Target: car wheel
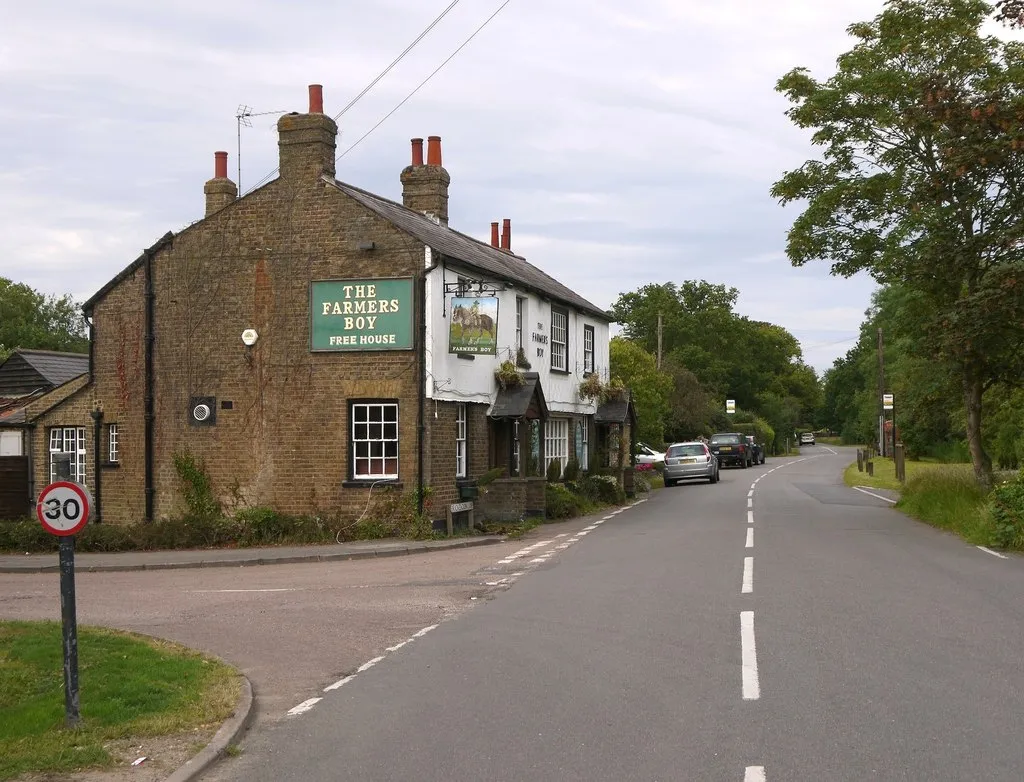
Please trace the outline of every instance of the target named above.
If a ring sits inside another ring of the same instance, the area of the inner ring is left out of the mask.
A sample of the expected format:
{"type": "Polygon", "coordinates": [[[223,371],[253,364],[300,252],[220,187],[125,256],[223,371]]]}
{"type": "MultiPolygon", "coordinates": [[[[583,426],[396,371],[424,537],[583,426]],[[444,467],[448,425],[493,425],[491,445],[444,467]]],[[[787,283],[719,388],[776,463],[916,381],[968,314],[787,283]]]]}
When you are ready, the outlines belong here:
{"type": "Polygon", "coordinates": [[[714,484],[718,482],[719,478],[718,470],[716,469],[713,473],[709,479],[709,483],[714,484]]]}
{"type": "Polygon", "coordinates": [[[664,482],[666,488],[668,487],[672,487],[676,485],[676,482],[673,480],[666,479],[664,482]]]}
{"type": "Polygon", "coordinates": [[[766,463],[766,455],[763,453],[762,452],[761,459],[761,463],[762,465],[766,463]]]}
{"type": "Polygon", "coordinates": [[[741,463],[741,468],[745,469],[749,467],[749,462],[748,460],[745,456],[741,463]]]}

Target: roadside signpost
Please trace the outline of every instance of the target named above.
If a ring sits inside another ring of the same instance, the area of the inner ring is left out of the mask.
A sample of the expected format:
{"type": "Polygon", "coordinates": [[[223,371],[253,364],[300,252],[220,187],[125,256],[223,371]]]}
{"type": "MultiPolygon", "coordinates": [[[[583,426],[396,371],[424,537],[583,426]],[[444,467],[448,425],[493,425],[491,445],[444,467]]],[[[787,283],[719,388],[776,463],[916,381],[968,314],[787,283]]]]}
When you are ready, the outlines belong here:
{"type": "Polygon", "coordinates": [[[727,399],[726,402],[726,414],[735,414],[735,400],[727,399]]]}
{"type": "Polygon", "coordinates": [[[79,704],[77,629],[75,594],[74,553],[75,548],[74,535],[87,524],[92,503],[90,494],[85,487],[70,481],[56,481],[43,489],[39,496],[36,509],[38,519],[46,531],[60,538],[59,551],[60,593],[63,636],[63,657],[66,721],[68,727],[75,727],[80,723],[79,704]]]}

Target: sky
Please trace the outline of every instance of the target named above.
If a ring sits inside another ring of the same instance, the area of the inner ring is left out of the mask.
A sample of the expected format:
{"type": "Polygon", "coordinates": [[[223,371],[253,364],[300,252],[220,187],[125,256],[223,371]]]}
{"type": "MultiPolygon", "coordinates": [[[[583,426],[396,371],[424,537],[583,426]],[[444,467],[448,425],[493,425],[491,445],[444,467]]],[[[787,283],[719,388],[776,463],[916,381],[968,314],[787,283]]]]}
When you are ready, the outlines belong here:
{"type": "MultiPolygon", "coordinates": [[[[794,269],[785,256],[785,235],[801,207],[781,207],[769,194],[774,180],[817,154],[807,132],[794,128],[774,84],[788,69],[806,65],[820,79],[832,75],[836,57],[853,46],[845,27],[880,13],[883,0],[631,0],[513,0],[430,81],[365,139],[353,146],[451,54],[502,4],[503,0],[463,0],[380,82],[340,118],[338,179],[400,201],[399,171],[410,162],[410,138],[439,134],[450,179],[450,226],[487,242],[491,221],[512,220],[512,249],[604,309],[643,284],[700,279],[737,288],[739,314],[782,325],[799,339],[806,361],[821,373],[854,345],[875,284],[868,277],[832,278],[826,261],[794,269]]],[[[446,8],[452,0],[303,0],[182,0],[141,3],[136,0],[35,0],[6,7],[0,50],[0,275],[47,293],[85,300],[168,230],[177,232],[204,215],[203,183],[213,176],[213,151],[228,150],[231,177],[246,191],[277,168],[276,119],[282,111],[307,111],[307,84],[323,84],[326,114],[336,115],[446,8]],[[239,134],[239,106],[255,114],[239,134]]]]}

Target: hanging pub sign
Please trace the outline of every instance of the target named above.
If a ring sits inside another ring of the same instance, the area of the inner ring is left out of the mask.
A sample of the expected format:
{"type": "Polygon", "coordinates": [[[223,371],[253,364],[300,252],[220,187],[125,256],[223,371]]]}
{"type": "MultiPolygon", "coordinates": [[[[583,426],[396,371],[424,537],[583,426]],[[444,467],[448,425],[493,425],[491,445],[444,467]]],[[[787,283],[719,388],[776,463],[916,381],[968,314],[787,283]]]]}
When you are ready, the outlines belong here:
{"type": "Polygon", "coordinates": [[[312,351],[408,350],[413,348],[413,280],[409,278],[314,281],[310,287],[310,346],[312,351]]]}
{"type": "Polygon", "coordinates": [[[449,353],[496,355],[497,342],[498,297],[452,297],[450,313],[449,353]]]}

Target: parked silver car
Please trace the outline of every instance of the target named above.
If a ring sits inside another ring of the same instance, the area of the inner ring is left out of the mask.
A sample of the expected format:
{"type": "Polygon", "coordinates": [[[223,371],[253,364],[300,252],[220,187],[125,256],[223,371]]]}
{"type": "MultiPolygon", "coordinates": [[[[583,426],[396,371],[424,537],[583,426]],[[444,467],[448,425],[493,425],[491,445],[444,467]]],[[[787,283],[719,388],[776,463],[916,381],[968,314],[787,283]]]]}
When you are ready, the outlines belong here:
{"type": "Polygon", "coordinates": [[[719,464],[717,459],[703,442],[694,441],[672,444],[665,453],[664,474],[664,481],[666,486],[673,486],[681,480],[692,479],[703,479],[715,484],[719,479],[719,464]]]}

